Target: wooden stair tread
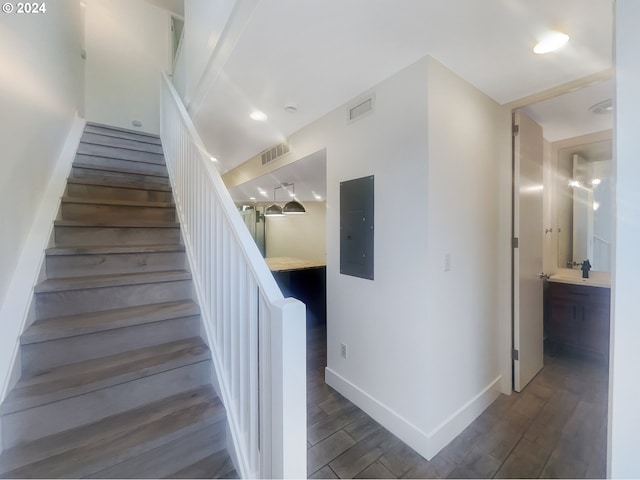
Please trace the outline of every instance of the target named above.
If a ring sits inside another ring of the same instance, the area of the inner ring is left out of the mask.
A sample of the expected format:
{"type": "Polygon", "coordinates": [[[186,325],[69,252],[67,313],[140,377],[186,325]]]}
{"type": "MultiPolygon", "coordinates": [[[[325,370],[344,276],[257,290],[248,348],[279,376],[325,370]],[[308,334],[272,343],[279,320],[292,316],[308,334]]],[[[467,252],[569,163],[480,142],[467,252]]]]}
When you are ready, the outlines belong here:
{"type": "Polygon", "coordinates": [[[192,276],[187,270],[169,270],[165,271],[143,272],[73,277],[47,279],[35,286],[34,291],[37,293],[46,293],[73,290],[119,286],[173,281],[190,280],[192,276]]]}
{"type": "Polygon", "coordinates": [[[55,367],[45,370],[23,375],[9,394],[0,408],[2,414],[12,413],[118,384],[125,383],[146,376],[200,362],[210,360],[210,351],[204,342],[198,337],[130,351],[123,353],[77,363],[55,367]]]}
{"type": "Polygon", "coordinates": [[[72,220],[54,220],[54,226],[73,227],[104,227],[127,228],[179,228],[179,222],[141,222],[137,221],[133,222],[91,222],[72,220]]]}
{"type": "Polygon", "coordinates": [[[172,202],[137,201],[129,200],[114,200],[90,198],[78,197],[70,197],[66,196],[61,199],[61,203],[74,204],[104,205],[121,206],[143,207],[164,208],[175,208],[175,204],[172,202]]]}
{"type": "Polygon", "coordinates": [[[200,313],[199,307],[191,299],[182,301],[167,302],[88,313],[64,316],[38,321],[32,324],[22,335],[20,340],[22,345],[26,345],[63,338],[94,333],[137,325],[196,315],[200,313]]]}
{"type": "Polygon", "coordinates": [[[51,247],[46,250],[46,255],[53,256],[78,255],[94,255],[117,254],[152,253],[167,252],[185,252],[185,246],[181,244],[151,244],[147,245],[117,245],[93,246],[89,245],[85,246],[81,246],[51,247]]]}
{"type": "Polygon", "coordinates": [[[232,461],[227,452],[223,450],[210,455],[203,459],[164,478],[204,479],[221,478],[239,478],[232,461]]]}
{"type": "Polygon", "coordinates": [[[55,478],[61,476],[75,465],[93,462],[108,458],[109,463],[93,469],[103,468],[125,459],[123,453],[128,457],[153,449],[186,433],[223,421],[226,417],[223,406],[210,385],[168,397],[150,404],[103,419],[97,422],[53,435],[7,450],[0,455],[0,476],[12,478],[55,478]]]}
{"type": "Polygon", "coordinates": [[[172,191],[171,187],[157,184],[134,182],[116,182],[99,179],[95,180],[91,179],[77,178],[68,178],[66,183],[94,186],[101,186],[115,188],[146,190],[169,192],[172,191]]]}
{"type": "MultiPolygon", "coordinates": [[[[76,159],[72,166],[75,168],[80,168],[92,170],[104,171],[133,174],[154,177],[168,178],[168,174],[147,171],[142,168],[129,168],[121,166],[118,167],[114,166],[85,163],[78,159],[76,159]]],[[[138,162],[130,160],[122,160],[133,164],[138,163],[145,163],[143,162],[138,162]]]]}

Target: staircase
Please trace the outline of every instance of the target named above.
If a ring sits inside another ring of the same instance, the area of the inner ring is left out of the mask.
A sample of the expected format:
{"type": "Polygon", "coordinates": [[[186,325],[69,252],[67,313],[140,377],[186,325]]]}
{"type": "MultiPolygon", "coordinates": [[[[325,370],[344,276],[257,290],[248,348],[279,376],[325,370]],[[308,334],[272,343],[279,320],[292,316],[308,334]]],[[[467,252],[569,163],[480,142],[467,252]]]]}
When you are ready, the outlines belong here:
{"type": "Polygon", "coordinates": [[[200,336],[199,308],[192,299],[191,275],[188,270],[159,137],[91,123],[87,123],[55,225],[55,245],[46,251],[46,279],[35,286],[35,322],[21,335],[21,377],[0,408],[4,451],[0,457],[0,478],[232,478],[238,476],[226,451],[226,413],[212,386],[211,352],[200,336]]]}

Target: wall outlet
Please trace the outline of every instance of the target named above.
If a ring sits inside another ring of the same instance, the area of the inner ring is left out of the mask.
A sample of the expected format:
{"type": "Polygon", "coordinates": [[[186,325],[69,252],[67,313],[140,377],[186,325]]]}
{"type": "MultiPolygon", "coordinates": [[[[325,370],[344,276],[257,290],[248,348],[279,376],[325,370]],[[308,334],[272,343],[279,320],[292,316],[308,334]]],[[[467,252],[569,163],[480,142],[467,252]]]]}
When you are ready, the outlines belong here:
{"type": "Polygon", "coordinates": [[[451,255],[450,253],[446,253],[444,256],[444,271],[450,271],[451,269],[451,255]]]}
{"type": "Polygon", "coordinates": [[[347,357],[347,348],[346,344],[341,344],[341,354],[342,358],[346,359],[347,357]]]}

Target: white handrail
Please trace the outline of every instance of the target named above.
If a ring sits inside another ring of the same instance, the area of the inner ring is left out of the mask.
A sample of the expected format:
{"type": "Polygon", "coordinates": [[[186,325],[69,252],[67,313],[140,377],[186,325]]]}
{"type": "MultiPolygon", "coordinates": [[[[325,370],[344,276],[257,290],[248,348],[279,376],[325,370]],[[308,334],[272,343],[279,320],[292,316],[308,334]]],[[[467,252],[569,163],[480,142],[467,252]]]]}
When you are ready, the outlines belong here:
{"type": "Polygon", "coordinates": [[[222,401],[225,405],[240,474],[244,477],[269,478],[306,478],[306,338],[305,305],[296,300],[284,298],[233,202],[173,86],[163,73],[161,93],[161,137],[184,241],[204,324],[212,351],[213,361],[222,401]]]}

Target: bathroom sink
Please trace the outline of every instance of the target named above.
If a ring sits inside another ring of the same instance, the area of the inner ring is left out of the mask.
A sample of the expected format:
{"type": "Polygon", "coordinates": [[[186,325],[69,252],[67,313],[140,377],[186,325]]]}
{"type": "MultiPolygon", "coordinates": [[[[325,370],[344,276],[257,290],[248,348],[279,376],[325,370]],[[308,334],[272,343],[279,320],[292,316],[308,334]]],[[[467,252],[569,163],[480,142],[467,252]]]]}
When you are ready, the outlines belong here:
{"type": "Polygon", "coordinates": [[[589,278],[586,279],[582,278],[582,270],[574,269],[561,268],[553,275],[549,279],[549,281],[564,283],[610,288],[611,284],[610,272],[592,271],[589,274],[589,278]]]}

